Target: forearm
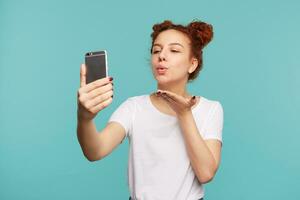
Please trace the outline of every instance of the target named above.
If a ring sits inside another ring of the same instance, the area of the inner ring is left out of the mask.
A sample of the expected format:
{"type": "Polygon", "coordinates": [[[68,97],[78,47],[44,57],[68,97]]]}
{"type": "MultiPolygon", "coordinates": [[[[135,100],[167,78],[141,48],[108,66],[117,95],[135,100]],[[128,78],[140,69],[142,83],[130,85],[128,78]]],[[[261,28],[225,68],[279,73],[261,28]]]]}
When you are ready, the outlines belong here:
{"type": "Polygon", "coordinates": [[[80,144],[83,152],[86,158],[91,161],[96,160],[99,148],[99,138],[100,134],[97,133],[97,130],[93,120],[83,120],[79,118],[77,120],[77,137],[80,144]]]}
{"type": "Polygon", "coordinates": [[[192,166],[195,173],[199,181],[203,183],[210,181],[214,175],[216,170],[216,162],[213,156],[199,132],[194,119],[192,112],[188,112],[183,115],[178,116],[180,127],[182,131],[186,146],[188,155],[192,166]]]}

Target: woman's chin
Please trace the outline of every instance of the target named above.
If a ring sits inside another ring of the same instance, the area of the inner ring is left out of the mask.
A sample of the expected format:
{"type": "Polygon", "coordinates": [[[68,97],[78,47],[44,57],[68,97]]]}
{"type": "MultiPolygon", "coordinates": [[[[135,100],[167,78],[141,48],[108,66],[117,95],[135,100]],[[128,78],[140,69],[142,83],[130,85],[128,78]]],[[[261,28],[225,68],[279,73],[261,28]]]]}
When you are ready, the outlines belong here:
{"type": "Polygon", "coordinates": [[[166,85],[171,83],[171,80],[165,77],[156,77],[156,80],[159,85],[166,85]]]}

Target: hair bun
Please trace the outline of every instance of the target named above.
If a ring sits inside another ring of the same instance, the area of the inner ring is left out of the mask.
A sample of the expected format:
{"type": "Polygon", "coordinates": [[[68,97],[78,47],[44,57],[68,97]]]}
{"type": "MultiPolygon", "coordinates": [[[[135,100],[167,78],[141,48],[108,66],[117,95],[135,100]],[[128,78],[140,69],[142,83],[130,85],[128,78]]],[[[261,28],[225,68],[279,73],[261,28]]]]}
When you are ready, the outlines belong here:
{"type": "Polygon", "coordinates": [[[193,21],[187,26],[192,36],[193,37],[200,40],[202,45],[201,44],[202,48],[206,46],[212,39],[213,35],[213,29],[212,25],[206,23],[201,21],[193,21]]]}

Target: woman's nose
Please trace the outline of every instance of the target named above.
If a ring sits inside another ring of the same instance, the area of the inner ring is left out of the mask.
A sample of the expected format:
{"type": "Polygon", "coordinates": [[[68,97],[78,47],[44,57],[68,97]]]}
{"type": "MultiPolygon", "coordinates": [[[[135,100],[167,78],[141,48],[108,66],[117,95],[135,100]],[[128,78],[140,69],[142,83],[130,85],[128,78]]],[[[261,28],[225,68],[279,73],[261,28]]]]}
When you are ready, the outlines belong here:
{"type": "Polygon", "coordinates": [[[161,61],[166,60],[166,56],[164,51],[162,50],[159,55],[159,60],[161,61]]]}

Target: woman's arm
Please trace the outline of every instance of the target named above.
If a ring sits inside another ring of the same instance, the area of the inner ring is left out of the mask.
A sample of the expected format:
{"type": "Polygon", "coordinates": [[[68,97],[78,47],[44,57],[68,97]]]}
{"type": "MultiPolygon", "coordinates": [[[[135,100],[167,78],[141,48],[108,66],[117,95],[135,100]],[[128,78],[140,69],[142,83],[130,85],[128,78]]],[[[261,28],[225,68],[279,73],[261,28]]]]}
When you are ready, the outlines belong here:
{"type": "Polygon", "coordinates": [[[95,161],[99,160],[103,158],[109,154],[121,143],[125,136],[125,130],[119,123],[115,122],[109,122],[103,130],[99,133],[97,132],[95,124],[92,120],[82,120],[78,119],[77,130],[77,136],[83,152],[86,158],[90,161],[95,161]]]}
{"type": "Polygon", "coordinates": [[[174,111],[176,112],[180,127],[182,130],[189,158],[194,171],[198,179],[202,183],[206,183],[212,180],[218,168],[220,157],[221,148],[221,144],[219,141],[215,140],[204,141],[197,128],[192,111],[191,107],[197,103],[195,96],[191,99],[181,96],[169,91],[160,91],[156,92],[158,96],[163,98],[174,111]]]}
{"type": "Polygon", "coordinates": [[[78,119],[77,124],[77,137],[82,150],[84,155],[89,161],[93,161],[97,160],[98,155],[97,157],[99,146],[100,138],[100,134],[97,133],[96,127],[93,121],[94,120],[86,120],[78,119]]]}
{"type": "Polygon", "coordinates": [[[190,158],[191,164],[196,175],[198,179],[201,183],[206,183],[212,180],[218,168],[220,160],[221,148],[221,142],[217,140],[209,140],[205,141],[200,134],[196,125],[192,112],[190,111],[178,116],[179,123],[182,130],[189,158],[190,158]]]}
{"type": "Polygon", "coordinates": [[[119,124],[115,123],[110,123],[102,130],[100,134],[97,132],[96,127],[93,121],[98,112],[104,109],[112,103],[113,92],[113,88],[112,77],[105,77],[97,80],[86,85],[86,68],[85,64],[82,64],[80,70],[80,87],[78,91],[77,99],[78,103],[77,116],[77,137],[82,149],[85,156],[89,161],[93,161],[98,160],[102,158],[106,155],[110,153],[121,141],[121,139],[125,136],[125,132],[123,128],[119,124]]]}

